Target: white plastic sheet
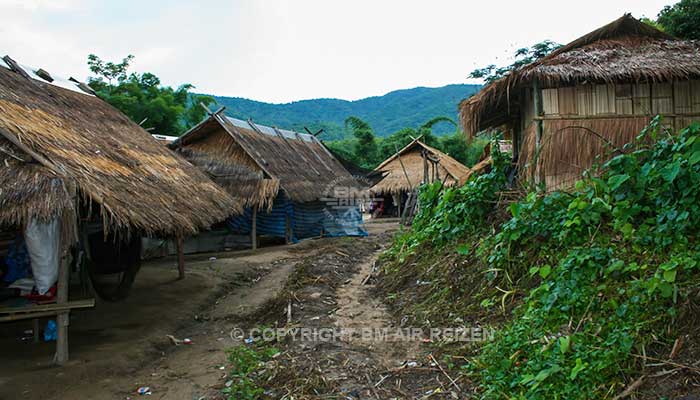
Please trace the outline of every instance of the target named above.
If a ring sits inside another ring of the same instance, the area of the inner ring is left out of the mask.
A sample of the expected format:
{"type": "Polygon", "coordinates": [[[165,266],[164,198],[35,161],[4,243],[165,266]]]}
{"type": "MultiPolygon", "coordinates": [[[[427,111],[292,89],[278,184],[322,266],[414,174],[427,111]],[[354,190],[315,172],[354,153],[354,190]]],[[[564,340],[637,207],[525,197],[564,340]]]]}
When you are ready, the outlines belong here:
{"type": "Polygon", "coordinates": [[[60,225],[57,218],[48,223],[43,223],[32,219],[27,225],[24,232],[24,236],[27,248],[30,258],[31,268],[35,281],[37,290],[40,295],[44,294],[57,282],[60,257],[59,251],[60,241],[60,225]]]}

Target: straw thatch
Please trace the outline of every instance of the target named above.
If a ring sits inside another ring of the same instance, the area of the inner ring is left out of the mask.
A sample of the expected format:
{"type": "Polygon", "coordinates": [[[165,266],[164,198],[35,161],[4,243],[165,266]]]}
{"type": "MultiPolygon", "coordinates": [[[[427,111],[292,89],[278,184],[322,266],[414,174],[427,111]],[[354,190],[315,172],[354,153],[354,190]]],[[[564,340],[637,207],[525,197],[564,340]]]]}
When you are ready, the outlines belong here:
{"type": "Polygon", "coordinates": [[[86,92],[87,88],[68,81],[46,82],[25,67],[9,69],[7,63],[0,64],[0,225],[21,225],[31,218],[46,220],[74,210],[74,201],[67,188],[75,188],[75,194],[89,203],[93,202],[99,206],[106,231],[136,230],[144,234],[176,235],[193,233],[242,210],[241,206],[198,170],[162,146],[145,131],[107,103],[86,92]]]}
{"type": "Polygon", "coordinates": [[[515,122],[521,113],[518,94],[523,88],[528,87],[536,80],[544,87],[575,85],[580,83],[651,82],[667,82],[675,80],[687,80],[700,77],[700,42],[678,40],[626,14],[622,17],[570,43],[538,61],[529,64],[488,85],[474,96],[460,102],[460,117],[465,133],[471,137],[480,131],[515,122]]]}
{"type": "MultiPolygon", "coordinates": [[[[378,195],[387,194],[395,194],[413,190],[424,181],[425,170],[424,159],[422,154],[423,150],[432,157],[438,160],[436,179],[443,181],[445,186],[462,185],[469,176],[470,169],[448,155],[415,139],[401,150],[383,162],[374,170],[375,174],[381,174],[383,178],[370,188],[371,193],[378,195]]],[[[432,163],[429,162],[429,175],[433,174],[432,163]]]]}
{"type": "Polygon", "coordinates": [[[359,184],[324,145],[313,136],[266,126],[223,116],[215,112],[209,118],[192,129],[170,146],[204,171],[216,182],[247,206],[269,209],[281,188],[292,201],[303,203],[329,197],[338,186],[357,188],[359,184]]]}

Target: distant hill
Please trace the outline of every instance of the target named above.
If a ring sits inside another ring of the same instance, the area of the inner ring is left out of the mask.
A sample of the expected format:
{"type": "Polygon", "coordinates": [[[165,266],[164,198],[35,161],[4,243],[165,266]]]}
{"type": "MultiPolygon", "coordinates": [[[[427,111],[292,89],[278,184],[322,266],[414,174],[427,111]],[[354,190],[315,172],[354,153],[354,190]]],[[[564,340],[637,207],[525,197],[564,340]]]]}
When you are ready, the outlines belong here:
{"type": "MultiPolygon", "coordinates": [[[[405,127],[418,127],[436,116],[447,116],[457,121],[457,103],[480,89],[480,85],[455,84],[436,88],[420,87],[390,92],[382,96],[370,97],[354,101],[334,99],[321,99],[305,100],[282,104],[274,104],[256,101],[243,98],[213,96],[219,105],[226,106],[226,115],[243,119],[251,118],[256,122],[304,132],[304,125],[313,131],[323,128],[326,132],[320,137],[325,140],[335,140],[344,138],[347,134],[344,128],[344,120],[350,115],[356,116],[368,122],[373,128],[378,136],[387,136],[405,127]]],[[[454,132],[454,128],[448,124],[435,125],[435,134],[454,132]]]]}

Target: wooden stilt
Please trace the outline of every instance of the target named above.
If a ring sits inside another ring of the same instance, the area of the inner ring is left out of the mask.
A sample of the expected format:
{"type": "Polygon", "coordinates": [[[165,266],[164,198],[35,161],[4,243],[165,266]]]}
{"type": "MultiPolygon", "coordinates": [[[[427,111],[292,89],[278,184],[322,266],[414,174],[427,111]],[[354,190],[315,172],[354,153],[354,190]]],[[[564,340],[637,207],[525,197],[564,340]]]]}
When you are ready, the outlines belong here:
{"type": "Polygon", "coordinates": [[[401,217],[402,213],[402,192],[399,192],[398,195],[398,216],[401,217]]]}
{"type": "Polygon", "coordinates": [[[256,250],[257,248],[257,205],[253,206],[252,213],[251,234],[251,242],[252,250],[256,250]]]}
{"type": "Polygon", "coordinates": [[[185,269],[184,246],[184,239],[182,235],[178,235],[176,239],[176,243],[178,262],[178,279],[180,280],[185,278],[185,269]]]}
{"type": "Polygon", "coordinates": [[[533,100],[535,109],[535,113],[538,118],[536,121],[535,154],[534,175],[537,177],[536,182],[544,188],[545,182],[544,169],[539,166],[539,158],[541,151],[541,144],[544,131],[544,122],[542,118],[544,114],[541,88],[537,79],[535,79],[533,83],[533,100]]]}
{"type": "MultiPolygon", "coordinates": [[[[291,227],[291,223],[289,215],[285,215],[285,243],[289,245],[292,241],[291,227]]],[[[323,236],[323,232],[321,232],[321,236],[323,236]]]]}
{"type": "MultiPolygon", "coordinates": [[[[56,352],[54,358],[54,362],[58,365],[64,365],[69,359],[68,333],[69,319],[69,312],[67,311],[58,314],[56,319],[57,331],[56,352]]],[[[59,265],[57,289],[57,304],[62,304],[67,303],[68,299],[69,271],[69,253],[67,244],[63,243],[63,250],[61,253],[62,256],[59,265]]]]}

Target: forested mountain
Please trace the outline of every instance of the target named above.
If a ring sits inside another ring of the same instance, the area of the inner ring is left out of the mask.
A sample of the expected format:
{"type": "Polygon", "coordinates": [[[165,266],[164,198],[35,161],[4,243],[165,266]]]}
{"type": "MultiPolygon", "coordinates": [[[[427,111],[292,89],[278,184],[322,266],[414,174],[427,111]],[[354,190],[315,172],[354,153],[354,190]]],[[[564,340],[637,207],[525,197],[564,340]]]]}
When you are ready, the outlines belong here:
{"type": "MultiPolygon", "coordinates": [[[[334,99],[320,99],[306,100],[283,104],[273,104],[241,98],[213,96],[218,104],[226,107],[226,115],[244,119],[251,118],[256,122],[304,132],[304,125],[314,131],[323,128],[326,132],[320,137],[325,140],[336,140],[345,138],[349,134],[344,127],[344,120],[350,116],[359,117],[370,124],[378,136],[384,137],[404,128],[417,127],[437,116],[445,116],[457,120],[457,105],[461,99],[468,97],[480,89],[480,85],[455,84],[436,88],[420,87],[394,91],[387,94],[353,101],[334,99]]],[[[449,124],[440,124],[435,126],[434,132],[439,135],[454,132],[454,127],[449,124]]]]}

